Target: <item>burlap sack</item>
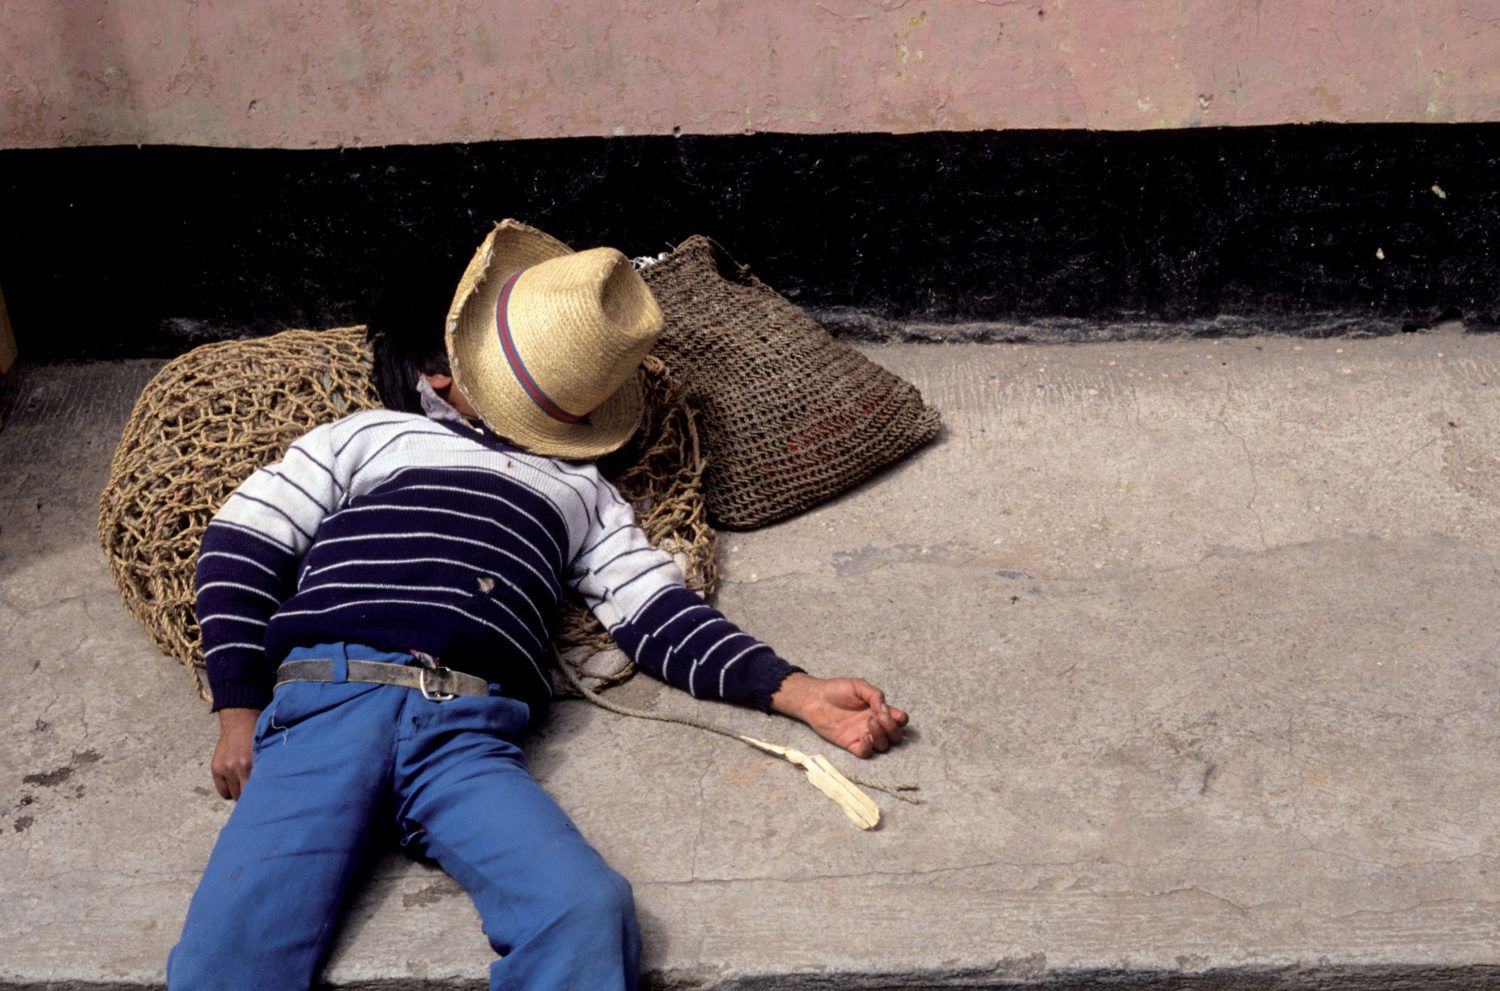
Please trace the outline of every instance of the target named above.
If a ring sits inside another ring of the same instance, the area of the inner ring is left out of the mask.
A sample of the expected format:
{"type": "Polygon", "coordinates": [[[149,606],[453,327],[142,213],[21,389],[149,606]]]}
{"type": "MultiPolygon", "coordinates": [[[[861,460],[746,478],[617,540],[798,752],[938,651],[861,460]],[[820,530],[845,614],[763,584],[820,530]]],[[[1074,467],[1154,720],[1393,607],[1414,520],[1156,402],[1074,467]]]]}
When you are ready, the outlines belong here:
{"type": "Polygon", "coordinates": [[[664,331],[655,351],[673,370],[688,402],[700,415],[707,464],[703,488],[712,522],[723,527],[752,528],[780,520],[835,496],[934,437],[940,426],[939,412],[925,404],[917,389],[833,337],[796,307],[749,273],[711,239],[694,235],[663,259],[647,264],[641,273],[665,314],[664,331]]]}
{"type": "MultiPolygon", "coordinates": [[[[206,524],[236,486],[258,468],[281,458],[292,441],[314,426],[381,403],[371,379],[372,358],[361,327],[324,331],[289,331],[264,338],[204,345],[168,363],[144,389],[123,432],[100,503],[98,534],[126,608],[146,629],[156,646],[188,667],[198,693],[206,698],[201,639],[194,611],[194,576],[198,546],[206,524]]],[[[615,481],[633,502],[648,538],[674,555],[693,588],[711,595],[715,581],[715,533],[709,528],[699,486],[703,466],[692,412],[680,401],[664,368],[653,359],[645,375],[648,410],[643,430],[613,461],[615,481]]],[[[613,646],[594,618],[575,603],[569,603],[554,642],[569,662],[589,673],[592,656],[613,646]]],[[[601,680],[621,680],[633,670],[628,664],[610,663],[601,680]]]]}

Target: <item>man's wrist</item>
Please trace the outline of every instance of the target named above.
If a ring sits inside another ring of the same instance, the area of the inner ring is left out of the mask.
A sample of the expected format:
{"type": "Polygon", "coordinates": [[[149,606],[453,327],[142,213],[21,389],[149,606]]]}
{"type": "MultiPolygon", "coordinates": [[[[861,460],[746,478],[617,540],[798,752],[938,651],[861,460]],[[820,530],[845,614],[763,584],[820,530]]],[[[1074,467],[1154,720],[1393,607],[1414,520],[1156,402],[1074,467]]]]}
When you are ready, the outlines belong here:
{"type": "Polygon", "coordinates": [[[794,718],[802,718],[806,702],[814,686],[819,679],[800,671],[795,671],[787,675],[771,698],[771,710],[794,718]]]}
{"type": "Polygon", "coordinates": [[[217,710],[221,729],[226,729],[243,725],[248,723],[252,725],[257,721],[262,710],[258,708],[246,707],[227,707],[217,710]]]}

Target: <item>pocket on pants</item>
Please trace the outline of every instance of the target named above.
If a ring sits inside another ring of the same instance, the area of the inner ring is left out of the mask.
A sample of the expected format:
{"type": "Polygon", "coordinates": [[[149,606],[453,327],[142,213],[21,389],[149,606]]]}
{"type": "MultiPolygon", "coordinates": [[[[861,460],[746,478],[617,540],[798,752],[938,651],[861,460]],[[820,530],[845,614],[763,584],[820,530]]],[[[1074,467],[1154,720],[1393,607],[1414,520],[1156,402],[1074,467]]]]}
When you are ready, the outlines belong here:
{"type": "Polygon", "coordinates": [[[289,682],[277,688],[269,705],[262,712],[257,722],[253,750],[256,754],[271,744],[288,742],[291,730],[321,715],[383,687],[377,684],[358,682],[333,683],[315,682],[289,682]]]}
{"type": "Polygon", "coordinates": [[[463,696],[434,704],[442,707],[443,724],[452,729],[465,729],[481,731],[511,741],[519,740],[524,734],[530,721],[530,708],[525,702],[503,695],[463,696]]]}
{"type": "Polygon", "coordinates": [[[263,746],[268,727],[276,720],[274,715],[278,700],[274,694],[272,699],[259,715],[256,721],[252,744],[253,752],[258,753],[263,746]]]}

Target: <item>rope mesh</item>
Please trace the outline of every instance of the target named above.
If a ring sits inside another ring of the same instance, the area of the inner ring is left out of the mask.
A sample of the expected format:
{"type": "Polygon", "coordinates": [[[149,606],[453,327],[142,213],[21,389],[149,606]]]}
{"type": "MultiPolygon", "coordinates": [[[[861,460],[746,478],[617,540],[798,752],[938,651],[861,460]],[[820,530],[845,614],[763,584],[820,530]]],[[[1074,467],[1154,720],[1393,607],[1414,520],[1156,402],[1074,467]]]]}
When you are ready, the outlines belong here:
{"type": "MultiPolygon", "coordinates": [[[[237,485],[257,469],[280,459],[290,444],[313,426],[382,405],[372,379],[373,357],[361,327],[322,331],[288,331],[255,340],[221,342],[201,346],[167,363],[142,392],[123,431],[100,502],[98,536],[126,609],[144,626],[156,646],[186,666],[198,695],[208,698],[200,633],[194,611],[194,577],[199,540],[210,519],[237,485]]],[[[650,357],[642,368],[648,407],[643,427],[629,445],[604,466],[630,500],[649,539],[675,557],[691,588],[711,596],[716,586],[716,534],[708,525],[701,487],[704,466],[695,419],[662,362],[650,357]]],[[[596,684],[623,681],[635,670],[627,660],[601,679],[584,666],[597,654],[617,648],[581,602],[568,602],[553,643],[561,658],[596,684]]]]}

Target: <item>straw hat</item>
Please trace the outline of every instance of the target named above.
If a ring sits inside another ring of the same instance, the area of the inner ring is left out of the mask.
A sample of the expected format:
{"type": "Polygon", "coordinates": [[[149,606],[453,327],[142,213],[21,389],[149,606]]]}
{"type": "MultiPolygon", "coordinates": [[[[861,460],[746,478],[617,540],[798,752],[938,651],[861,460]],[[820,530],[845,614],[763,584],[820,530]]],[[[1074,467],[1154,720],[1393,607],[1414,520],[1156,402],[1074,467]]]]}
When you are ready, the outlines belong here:
{"type": "Polygon", "coordinates": [[[651,293],[624,255],[611,247],[575,252],[547,234],[513,220],[501,221],[472,257],[457,290],[446,321],[446,343],[454,382],[491,429],[529,451],[550,456],[585,460],[613,451],[630,438],[641,418],[644,400],[638,369],[659,336],[663,317],[651,293]]]}

